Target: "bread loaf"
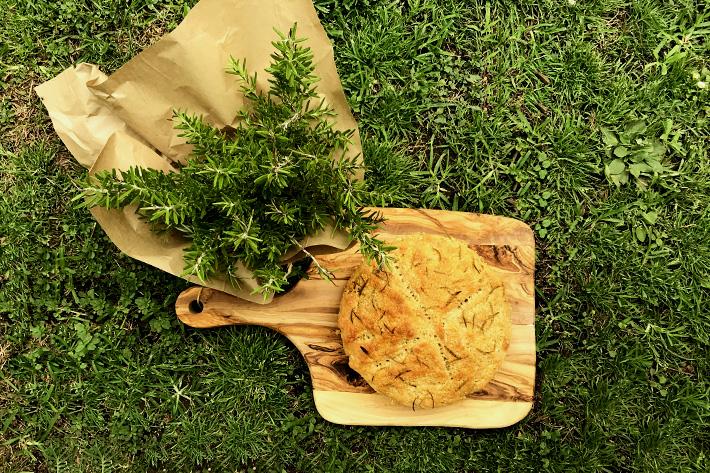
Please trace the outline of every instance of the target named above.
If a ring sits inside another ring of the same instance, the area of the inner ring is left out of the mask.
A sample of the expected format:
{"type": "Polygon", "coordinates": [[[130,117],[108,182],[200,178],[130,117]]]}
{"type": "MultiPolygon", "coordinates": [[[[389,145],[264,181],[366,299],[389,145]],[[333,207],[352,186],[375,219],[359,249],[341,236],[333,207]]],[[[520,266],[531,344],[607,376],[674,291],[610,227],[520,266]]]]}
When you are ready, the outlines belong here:
{"type": "Polygon", "coordinates": [[[482,258],[463,241],[442,236],[414,234],[387,241],[398,248],[391,253],[392,261],[388,267],[378,269],[372,264],[363,263],[355,272],[344,290],[338,320],[345,351],[349,358],[349,364],[378,392],[414,409],[439,407],[462,399],[468,394],[481,389],[489,383],[501,365],[510,342],[511,330],[510,308],[506,301],[504,285],[482,258]]]}

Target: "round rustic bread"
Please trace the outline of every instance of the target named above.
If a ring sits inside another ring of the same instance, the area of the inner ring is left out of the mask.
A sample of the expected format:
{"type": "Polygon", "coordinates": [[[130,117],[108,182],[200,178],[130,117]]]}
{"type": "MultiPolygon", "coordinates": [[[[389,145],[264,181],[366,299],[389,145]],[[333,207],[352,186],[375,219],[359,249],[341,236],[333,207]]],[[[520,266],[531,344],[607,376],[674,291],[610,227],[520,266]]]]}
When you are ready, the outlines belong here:
{"type": "Polygon", "coordinates": [[[438,407],[462,399],[468,394],[481,389],[491,380],[503,361],[511,337],[511,318],[503,284],[479,255],[460,240],[427,234],[414,234],[387,241],[398,248],[391,252],[392,262],[380,270],[372,264],[362,263],[347,284],[342,298],[338,320],[345,352],[349,357],[349,364],[378,392],[414,409],[438,407]]]}

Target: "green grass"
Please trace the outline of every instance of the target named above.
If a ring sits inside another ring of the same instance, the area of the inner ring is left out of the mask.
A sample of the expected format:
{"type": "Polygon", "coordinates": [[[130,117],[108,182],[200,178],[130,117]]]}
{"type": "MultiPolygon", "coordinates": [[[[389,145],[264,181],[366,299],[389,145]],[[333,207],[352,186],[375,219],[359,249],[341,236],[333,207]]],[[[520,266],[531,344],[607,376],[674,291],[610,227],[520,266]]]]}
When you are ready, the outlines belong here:
{"type": "Polygon", "coordinates": [[[499,214],[524,220],[536,229],[538,376],[534,409],[526,419],[510,428],[488,431],[455,429],[343,427],[323,421],[315,411],[307,370],[295,349],[280,336],[260,328],[244,327],[206,331],[189,330],[177,322],[171,305],[186,283],[119,254],[87,212],[67,203],[76,191],[72,181],[84,173],[63,148],[32,88],[76,61],[95,62],[109,73],[179,22],[192,2],[72,2],[0,0],[0,471],[401,471],[710,471],[710,156],[710,94],[698,86],[710,64],[710,10],[704,2],[608,1],[519,2],[315,0],[321,19],[334,43],[339,74],[362,132],[370,182],[388,205],[433,207],[499,214]],[[611,159],[599,127],[618,131],[637,118],[648,123],[641,139],[658,139],[667,149],[662,159],[668,169],[640,186],[633,180],[617,188],[604,173],[611,159]]]}

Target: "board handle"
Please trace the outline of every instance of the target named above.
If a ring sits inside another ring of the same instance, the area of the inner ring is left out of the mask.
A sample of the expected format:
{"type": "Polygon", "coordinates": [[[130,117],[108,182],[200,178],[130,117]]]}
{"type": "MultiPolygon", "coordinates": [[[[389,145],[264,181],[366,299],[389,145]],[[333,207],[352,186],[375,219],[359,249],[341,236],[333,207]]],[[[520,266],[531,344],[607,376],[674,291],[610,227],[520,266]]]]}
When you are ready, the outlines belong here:
{"type": "Polygon", "coordinates": [[[178,296],[175,307],[178,318],[187,325],[197,328],[208,328],[240,324],[268,325],[269,306],[256,304],[210,288],[197,286],[186,289],[178,296]]]}
{"type": "Polygon", "coordinates": [[[208,328],[232,325],[261,325],[288,334],[288,328],[299,322],[323,325],[331,325],[335,323],[343,286],[347,280],[337,280],[329,281],[315,278],[300,280],[289,292],[275,297],[270,304],[259,304],[238,298],[214,289],[197,286],[186,289],[178,296],[175,307],[178,318],[187,325],[197,328],[208,328]],[[334,285],[341,290],[333,290],[334,285]]]}

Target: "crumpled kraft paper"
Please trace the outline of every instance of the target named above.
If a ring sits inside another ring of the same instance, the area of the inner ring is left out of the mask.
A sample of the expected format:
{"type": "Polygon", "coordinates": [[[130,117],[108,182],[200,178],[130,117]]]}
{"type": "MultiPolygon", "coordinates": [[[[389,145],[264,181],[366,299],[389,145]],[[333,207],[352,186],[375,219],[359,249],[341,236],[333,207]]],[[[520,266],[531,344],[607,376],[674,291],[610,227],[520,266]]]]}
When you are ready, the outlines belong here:
{"type": "MultiPolygon", "coordinates": [[[[348,154],[354,156],[361,154],[360,138],[337,74],[331,45],[310,0],[201,0],[177,28],[143,51],[108,77],[94,65],[83,63],[70,68],[35,89],[49,113],[56,132],[78,162],[90,169],[90,175],[101,169],[127,169],[132,166],[150,167],[174,173],[174,162],[183,162],[191,150],[174,128],[172,117],[175,109],[203,116],[205,120],[217,127],[234,126],[237,111],[247,105],[235,77],[225,72],[231,57],[245,59],[250,73],[257,72],[259,90],[268,90],[268,77],[264,70],[269,64],[277,29],[285,33],[296,22],[298,34],[313,51],[317,74],[320,78],[317,91],[337,113],[335,128],[356,130],[348,154]]],[[[92,214],[119,249],[126,254],[177,276],[183,272],[183,250],[190,243],[174,234],[156,234],[135,213],[135,206],[120,210],[92,209],[92,214]]],[[[251,293],[257,285],[250,271],[242,266],[237,273],[243,277],[240,288],[233,287],[223,278],[211,278],[205,285],[254,302],[265,303],[272,299],[251,293]]],[[[349,239],[346,234],[327,229],[301,243],[305,247],[324,245],[341,249],[347,247],[349,239]]],[[[202,284],[196,277],[185,277],[190,281],[202,284]]],[[[293,257],[295,249],[285,256],[293,257]]]]}

